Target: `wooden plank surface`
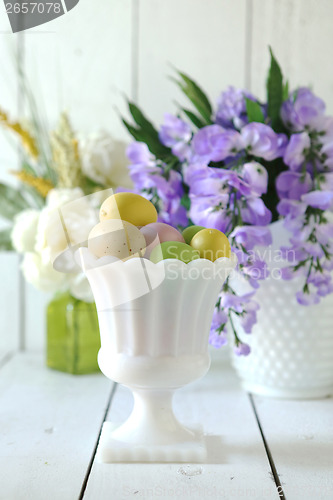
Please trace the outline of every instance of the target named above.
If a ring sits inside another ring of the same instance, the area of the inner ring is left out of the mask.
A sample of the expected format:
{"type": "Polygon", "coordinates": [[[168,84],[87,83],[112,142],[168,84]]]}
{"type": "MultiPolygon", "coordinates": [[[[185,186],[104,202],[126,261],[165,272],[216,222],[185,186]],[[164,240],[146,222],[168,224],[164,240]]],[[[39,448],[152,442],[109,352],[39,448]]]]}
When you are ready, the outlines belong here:
{"type": "Polygon", "coordinates": [[[297,401],[277,400],[260,397],[255,397],[254,399],[258,416],[271,453],[278,471],[281,484],[287,500],[328,500],[333,498],[333,399],[329,398],[321,400],[297,401]]]}
{"type": "Polygon", "coordinates": [[[78,498],[95,445],[111,392],[111,382],[100,374],[81,376],[74,376],[46,369],[41,356],[19,354],[4,365],[0,373],[0,500],[71,500],[78,498]]]}
{"type": "Polygon", "coordinates": [[[268,45],[271,45],[282,67],[284,74],[289,80],[289,88],[311,85],[316,94],[326,101],[329,112],[333,114],[333,73],[328,69],[330,65],[328,55],[333,43],[332,19],[333,15],[333,2],[329,0],[272,0],[253,0],[253,11],[251,65],[251,90],[261,98],[265,96],[265,84],[269,61],[268,45]]]}
{"type": "Polygon", "coordinates": [[[246,40],[246,25],[247,19],[246,0],[231,2],[227,0],[211,0],[203,2],[202,0],[153,0],[140,0],[138,40],[138,92],[139,102],[148,115],[158,123],[162,121],[164,113],[176,111],[175,101],[188,104],[182,97],[176,85],[167,77],[176,76],[171,65],[187,73],[199,83],[214,102],[227,85],[244,86],[245,82],[246,40]]]}
{"type": "MultiPolygon", "coordinates": [[[[219,498],[250,498],[274,500],[278,495],[254,414],[246,394],[241,391],[235,376],[228,365],[215,362],[206,376],[201,380],[176,392],[174,408],[179,420],[189,425],[193,423],[202,423],[207,434],[208,454],[208,462],[202,465],[166,464],[104,464],[94,463],[84,496],[84,500],[98,500],[134,498],[190,498],[194,499],[219,498]]],[[[120,386],[117,390],[107,419],[116,422],[121,422],[130,413],[132,405],[132,396],[128,390],[120,386]]]]}

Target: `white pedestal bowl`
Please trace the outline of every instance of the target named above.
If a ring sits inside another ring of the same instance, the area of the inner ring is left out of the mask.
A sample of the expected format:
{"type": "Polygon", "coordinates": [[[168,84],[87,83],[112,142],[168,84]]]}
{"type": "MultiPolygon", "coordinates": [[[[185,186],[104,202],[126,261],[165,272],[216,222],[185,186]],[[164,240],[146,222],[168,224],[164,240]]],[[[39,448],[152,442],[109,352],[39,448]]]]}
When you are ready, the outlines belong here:
{"type": "Polygon", "coordinates": [[[102,372],[109,378],[130,388],[134,396],[134,408],[129,418],[117,429],[108,422],[104,424],[98,448],[98,457],[101,462],[201,462],[207,457],[202,431],[185,428],[175,417],[172,406],[172,398],[175,390],[205,375],[209,368],[208,339],[214,307],[222,284],[236,265],[236,256],[232,254],[231,258],[221,258],[213,263],[204,259],[198,259],[187,264],[175,259],[165,260],[155,264],[143,258],[132,258],[125,262],[112,258],[95,259],[86,248],[80,248],[76,256],[89,281],[95,298],[100,326],[101,344],[98,360],[102,372]]]}

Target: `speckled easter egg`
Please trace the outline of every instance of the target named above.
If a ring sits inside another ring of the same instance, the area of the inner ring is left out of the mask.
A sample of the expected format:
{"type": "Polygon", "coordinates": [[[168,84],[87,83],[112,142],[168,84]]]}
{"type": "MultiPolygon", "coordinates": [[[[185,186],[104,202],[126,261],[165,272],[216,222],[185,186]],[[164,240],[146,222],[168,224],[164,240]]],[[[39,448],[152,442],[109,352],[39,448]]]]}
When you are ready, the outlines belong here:
{"type": "Polygon", "coordinates": [[[194,235],[191,241],[191,247],[198,251],[201,257],[212,261],[213,262],[217,259],[222,257],[226,257],[230,258],[231,252],[231,248],[228,239],[225,234],[220,231],[216,229],[203,229],[194,235]]]}
{"type": "Polygon", "coordinates": [[[205,227],[197,225],[193,225],[188,227],[182,232],[182,235],[184,239],[187,244],[191,244],[190,243],[194,235],[201,230],[205,229],[205,227]]]}
{"type": "Polygon", "coordinates": [[[112,219],[120,219],[128,222],[136,226],[144,226],[157,221],[157,212],[153,204],[145,198],[135,193],[121,192],[123,193],[117,193],[107,198],[103,203],[100,209],[100,221],[112,219]]]}
{"type": "Polygon", "coordinates": [[[176,259],[180,260],[186,264],[200,257],[199,252],[191,247],[191,246],[181,242],[175,241],[170,242],[166,242],[162,243],[154,248],[150,256],[150,260],[155,263],[165,259],[176,259]]]}
{"type": "Polygon", "coordinates": [[[145,251],[146,242],[143,234],[135,226],[128,222],[117,219],[112,219],[108,220],[105,220],[96,225],[91,231],[88,238],[88,250],[97,257],[102,257],[107,255],[116,257],[120,259],[127,259],[136,256],[143,256],[145,251]]]}

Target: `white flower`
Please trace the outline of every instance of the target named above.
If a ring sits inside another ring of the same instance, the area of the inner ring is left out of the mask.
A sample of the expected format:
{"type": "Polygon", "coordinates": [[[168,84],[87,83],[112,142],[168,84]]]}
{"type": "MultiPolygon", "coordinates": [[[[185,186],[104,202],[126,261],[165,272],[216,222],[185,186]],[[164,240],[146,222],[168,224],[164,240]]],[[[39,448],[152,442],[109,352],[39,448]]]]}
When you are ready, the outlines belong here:
{"type": "Polygon", "coordinates": [[[37,231],[37,227],[40,214],[40,211],[32,209],[28,209],[21,212],[16,216],[14,220],[14,224],[11,235],[11,238],[13,246],[16,251],[21,253],[26,252],[30,252],[34,251],[36,239],[37,231]]]}
{"type": "Polygon", "coordinates": [[[88,302],[93,302],[94,300],[93,294],[89,283],[87,279],[83,273],[79,273],[71,276],[69,282],[69,289],[71,294],[76,298],[83,301],[88,302]]]}
{"type": "Polygon", "coordinates": [[[43,262],[40,254],[33,252],[25,253],[21,267],[26,280],[38,289],[45,292],[54,292],[67,288],[66,283],[68,279],[67,275],[55,271],[51,262],[43,262]]]}
{"type": "Polygon", "coordinates": [[[97,183],[108,186],[118,186],[131,187],[131,182],[128,173],[127,164],[128,164],[125,153],[126,145],[120,141],[114,140],[110,134],[105,131],[100,131],[99,133],[80,139],[80,153],[82,164],[82,170],[85,175],[97,183]]]}
{"type": "Polygon", "coordinates": [[[57,255],[67,249],[69,245],[73,245],[85,242],[92,227],[98,223],[98,210],[89,204],[89,198],[85,197],[83,191],[78,188],[73,189],[53,189],[49,194],[46,201],[46,205],[42,210],[39,219],[37,230],[36,245],[35,249],[40,253],[44,262],[51,260],[53,262],[57,255]]]}

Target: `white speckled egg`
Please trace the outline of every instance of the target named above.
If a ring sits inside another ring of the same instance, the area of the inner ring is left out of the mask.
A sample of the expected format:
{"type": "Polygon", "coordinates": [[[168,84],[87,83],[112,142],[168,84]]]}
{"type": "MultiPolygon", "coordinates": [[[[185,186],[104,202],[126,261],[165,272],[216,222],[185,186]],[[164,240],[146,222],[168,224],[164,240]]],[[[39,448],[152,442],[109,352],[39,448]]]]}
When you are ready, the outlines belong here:
{"type": "Polygon", "coordinates": [[[144,235],[140,232],[138,228],[130,223],[119,219],[108,219],[110,220],[105,220],[96,225],[91,231],[88,238],[88,250],[97,257],[102,257],[107,255],[116,257],[125,260],[129,258],[143,256],[145,252],[146,243],[144,235]]]}

